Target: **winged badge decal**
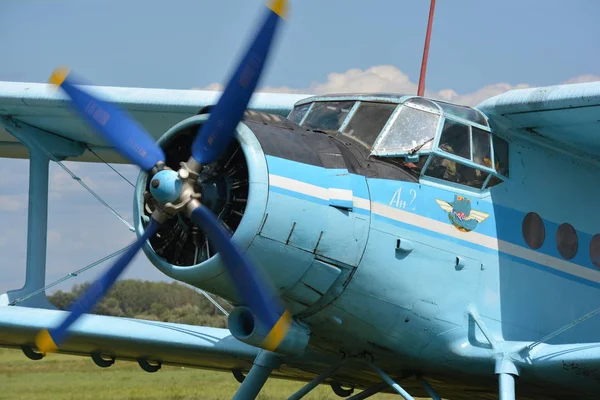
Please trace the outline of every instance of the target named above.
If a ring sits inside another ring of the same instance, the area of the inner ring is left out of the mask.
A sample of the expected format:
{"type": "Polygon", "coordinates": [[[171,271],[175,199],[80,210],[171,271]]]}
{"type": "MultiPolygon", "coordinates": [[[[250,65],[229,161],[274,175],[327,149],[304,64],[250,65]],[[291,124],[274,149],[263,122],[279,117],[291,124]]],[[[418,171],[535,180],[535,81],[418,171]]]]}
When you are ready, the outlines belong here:
{"type": "Polygon", "coordinates": [[[464,232],[468,232],[473,230],[482,222],[489,217],[490,214],[475,210],[472,211],[470,199],[461,196],[455,195],[453,201],[449,203],[443,200],[436,199],[436,201],[443,210],[448,213],[448,217],[453,226],[459,230],[464,232]]]}

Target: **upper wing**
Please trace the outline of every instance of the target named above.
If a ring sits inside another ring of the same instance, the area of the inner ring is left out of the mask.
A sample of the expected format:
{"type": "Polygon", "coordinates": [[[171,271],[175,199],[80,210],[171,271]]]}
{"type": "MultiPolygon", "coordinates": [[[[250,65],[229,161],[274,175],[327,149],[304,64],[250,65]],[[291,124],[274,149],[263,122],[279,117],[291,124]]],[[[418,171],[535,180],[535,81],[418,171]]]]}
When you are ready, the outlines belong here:
{"type": "MultiPolygon", "coordinates": [[[[0,82],[0,117],[9,117],[56,135],[83,143],[87,145],[109,162],[126,162],[123,158],[114,152],[81,120],[71,112],[65,95],[50,84],[12,82],[0,82]]],[[[109,100],[130,113],[156,140],[174,125],[186,118],[197,114],[202,107],[215,104],[222,92],[199,90],[177,90],[92,86],[87,88],[104,99],[109,100]]],[[[249,109],[287,116],[297,101],[310,95],[261,93],[257,92],[253,97],[249,105],[249,109]]],[[[13,158],[27,158],[28,154],[25,148],[0,125],[0,157],[13,158]]],[[[69,159],[75,161],[99,161],[89,151],[85,151],[80,157],[69,159]]]]}
{"type": "Polygon", "coordinates": [[[485,100],[476,107],[486,114],[490,119],[491,125],[501,126],[512,129],[533,140],[542,142],[600,160],[600,82],[553,86],[538,88],[515,90],[485,100]]]}

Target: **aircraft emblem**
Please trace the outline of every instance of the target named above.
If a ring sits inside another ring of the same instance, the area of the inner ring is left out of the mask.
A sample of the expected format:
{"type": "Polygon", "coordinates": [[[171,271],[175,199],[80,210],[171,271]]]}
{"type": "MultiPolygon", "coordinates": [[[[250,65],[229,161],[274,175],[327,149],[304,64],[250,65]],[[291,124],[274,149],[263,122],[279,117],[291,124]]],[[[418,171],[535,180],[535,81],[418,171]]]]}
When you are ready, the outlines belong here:
{"type": "Polygon", "coordinates": [[[450,203],[442,200],[436,199],[436,201],[443,210],[447,212],[451,223],[460,231],[467,232],[474,230],[479,224],[489,217],[490,214],[475,210],[472,210],[470,201],[471,200],[462,196],[455,195],[454,200],[450,203]]]}

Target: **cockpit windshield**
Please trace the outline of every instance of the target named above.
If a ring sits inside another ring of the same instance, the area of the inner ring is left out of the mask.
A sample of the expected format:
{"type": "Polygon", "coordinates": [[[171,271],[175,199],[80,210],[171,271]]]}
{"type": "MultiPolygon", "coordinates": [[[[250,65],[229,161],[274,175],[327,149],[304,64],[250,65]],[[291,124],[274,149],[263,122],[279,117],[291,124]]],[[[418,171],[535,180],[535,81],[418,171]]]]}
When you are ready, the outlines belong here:
{"type": "Polygon", "coordinates": [[[315,102],[301,125],[311,129],[316,129],[326,131],[338,131],[351,109],[355,102],[353,101],[333,101],[329,102],[315,102]]]}
{"type": "Polygon", "coordinates": [[[417,97],[408,98],[403,102],[398,98],[396,102],[379,99],[363,101],[358,97],[353,100],[320,100],[296,106],[287,118],[305,127],[351,137],[370,151],[370,156],[400,167],[407,171],[416,179],[428,177],[481,190],[497,185],[508,177],[508,166],[509,146],[505,140],[492,134],[484,114],[473,108],[417,97]]]}
{"type": "Polygon", "coordinates": [[[304,117],[307,111],[309,110],[312,103],[308,103],[295,107],[290,114],[289,113],[288,119],[298,124],[300,124],[304,117]]]}
{"type": "Polygon", "coordinates": [[[348,136],[351,136],[357,139],[370,149],[378,136],[386,124],[390,116],[397,106],[397,104],[391,104],[371,102],[360,102],[357,109],[351,117],[350,121],[343,127],[342,133],[348,136]]]}
{"type": "Polygon", "coordinates": [[[398,104],[394,103],[359,101],[318,101],[297,106],[290,114],[288,118],[304,127],[315,130],[338,132],[344,135],[352,137],[357,140],[370,150],[375,140],[385,126],[398,104]]]}
{"type": "Polygon", "coordinates": [[[374,147],[373,152],[379,156],[388,155],[397,155],[404,154],[431,149],[433,140],[436,133],[440,116],[439,108],[433,102],[420,98],[409,100],[402,105],[399,111],[394,116],[389,128],[380,137],[374,147]]]}
{"type": "Polygon", "coordinates": [[[502,182],[503,178],[508,176],[508,143],[497,136],[493,136],[489,130],[487,121],[481,112],[471,108],[415,97],[404,102],[392,116],[390,121],[375,143],[372,155],[391,160],[405,169],[410,166],[410,173],[426,176],[460,185],[483,190],[502,182]]]}

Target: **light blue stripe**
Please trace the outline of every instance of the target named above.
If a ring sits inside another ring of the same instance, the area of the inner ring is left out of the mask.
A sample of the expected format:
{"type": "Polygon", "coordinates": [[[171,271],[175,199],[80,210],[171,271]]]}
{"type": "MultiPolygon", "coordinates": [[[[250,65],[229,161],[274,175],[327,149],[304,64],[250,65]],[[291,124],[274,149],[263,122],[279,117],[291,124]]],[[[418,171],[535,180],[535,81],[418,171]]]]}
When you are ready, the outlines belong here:
{"type": "MultiPolygon", "coordinates": [[[[351,174],[353,195],[360,198],[366,199],[370,198],[372,202],[391,206],[391,201],[398,190],[402,189],[406,201],[411,200],[410,189],[416,190],[417,196],[412,207],[408,207],[403,210],[437,221],[449,223],[447,213],[442,210],[435,200],[438,199],[449,202],[453,201],[453,192],[411,182],[372,178],[368,178],[368,186],[366,190],[364,184],[357,183],[366,178],[360,175],[351,174]]],[[[471,198],[472,204],[472,209],[490,214],[488,218],[477,226],[476,232],[525,248],[529,248],[522,235],[522,221],[527,213],[486,200],[471,198]]],[[[270,156],[267,156],[270,173],[282,176],[325,188],[329,186],[327,170],[323,168],[270,156]]],[[[562,259],[556,245],[556,234],[559,224],[548,220],[541,216],[545,226],[545,240],[541,247],[535,251],[555,258],[562,259]]],[[[593,235],[576,229],[578,240],[578,251],[574,258],[568,261],[586,268],[597,270],[591,261],[588,253],[589,245],[593,235]]]]}
{"type": "MultiPolygon", "coordinates": [[[[373,202],[389,206],[397,191],[401,188],[407,200],[411,199],[410,188],[418,193],[412,207],[405,207],[405,211],[448,224],[448,214],[440,208],[435,199],[451,202],[454,193],[409,182],[378,179],[369,179],[369,186],[373,202]]],[[[529,248],[521,235],[523,219],[526,213],[501,205],[473,199],[473,209],[488,213],[489,217],[476,228],[476,232],[525,248],[529,248]]],[[[450,237],[424,228],[414,226],[379,215],[374,214],[375,220],[406,228],[423,233],[433,238],[447,240],[487,254],[496,254],[544,271],[595,287],[600,287],[598,283],[547,267],[543,265],[457,238],[450,237]]],[[[268,156],[270,173],[297,180],[317,186],[324,187],[321,183],[327,182],[328,173],[322,168],[268,156]]],[[[536,252],[560,259],[555,240],[558,224],[542,218],[546,229],[546,241],[536,252]]],[[[578,253],[569,262],[585,268],[596,270],[584,249],[588,248],[592,235],[576,230],[579,240],[578,253]]],[[[272,191],[329,207],[329,201],[278,187],[271,187],[272,191]]],[[[364,215],[369,215],[369,211],[355,207],[354,212],[364,215]]],[[[369,195],[361,196],[355,192],[353,196],[369,200],[369,195]]],[[[359,175],[350,175],[354,179],[366,179],[359,175]]]]}

